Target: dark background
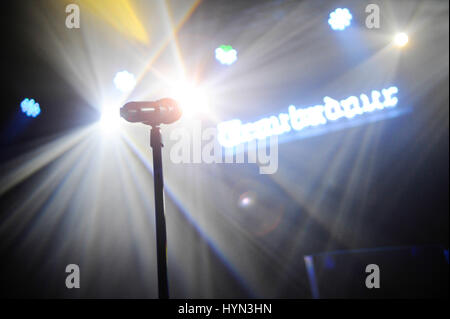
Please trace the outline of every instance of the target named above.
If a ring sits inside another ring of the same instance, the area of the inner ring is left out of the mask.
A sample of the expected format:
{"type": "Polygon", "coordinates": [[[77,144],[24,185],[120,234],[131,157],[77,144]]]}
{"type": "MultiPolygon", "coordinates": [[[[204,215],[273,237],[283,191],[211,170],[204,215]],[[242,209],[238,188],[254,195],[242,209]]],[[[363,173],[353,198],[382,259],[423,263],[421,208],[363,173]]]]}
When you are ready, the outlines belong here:
{"type": "MultiPolygon", "coordinates": [[[[175,259],[169,255],[169,272],[172,294],[177,298],[206,297],[272,297],[311,298],[303,256],[332,250],[398,246],[435,245],[448,249],[448,184],[449,141],[448,130],[448,65],[420,64],[436,56],[448,58],[448,3],[446,9],[433,18],[447,33],[447,43],[438,43],[431,35],[434,26],[426,25],[413,36],[414,44],[406,49],[394,81],[401,90],[399,105],[408,104],[412,111],[402,116],[324,135],[285,143],[280,146],[280,178],[289,181],[285,185],[304,184],[305,192],[283,186],[267,176],[259,175],[246,166],[232,169],[222,166],[204,167],[203,172],[215,182],[225,184],[227,188],[216,187],[216,208],[209,216],[218,224],[231,220],[230,229],[239,224],[251,235],[249,241],[244,243],[231,235],[233,230],[224,230],[223,240],[233,246],[257,250],[261,259],[253,260],[249,257],[248,266],[236,266],[240,275],[235,274],[216,250],[211,247],[193,224],[185,218],[176,202],[166,197],[166,206],[171,215],[168,227],[188,238],[192,251],[175,259]],[[355,155],[364,145],[362,141],[355,141],[346,151],[346,160],[331,184],[323,185],[330,175],[324,170],[309,171],[307,165],[326,153],[330,164],[339,156],[340,142],[351,136],[362,136],[368,130],[378,130],[376,153],[363,155],[363,162],[372,162],[370,170],[355,168],[361,159],[355,155]],[[262,236],[256,234],[258,225],[253,216],[247,221],[236,204],[240,194],[251,191],[266,199],[257,210],[270,210],[282,216],[276,229],[262,236]],[[442,69],[429,86],[419,92],[410,89],[425,73],[442,69]],[[242,281],[249,273],[253,288],[249,289],[242,281]],[[333,212],[343,205],[342,215],[336,216],[333,212]],[[194,270],[192,277],[178,268],[194,270]],[[206,273],[201,270],[205,263],[212,273],[206,273]],[[322,200],[317,198],[317,189],[322,189],[322,200]],[[362,188],[365,193],[364,202],[358,194],[362,188]],[[320,222],[311,216],[320,211],[320,222]],[[194,252],[201,248],[202,256],[194,252]]],[[[100,116],[98,109],[79,95],[54,66],[35,51],[35,42],[30,40],[29,29],[33,27],[28,15],[35,1],[6,1],[2,6],[2,30],[7,32],[2,44],[3,79],[0,134],[2,174],[6,174],[12,163],[23,154],[74,129],[97,121],[100,116]],[[23,97],[37,97],[43,112],[37,119],[26,118],[20,111],[19,105],[23,97]]],[[[36,255],[33,244],[22,245],[33,225],[17,228],[14,223],[6,223],[16,213],[15,209],[27,198],[27,194],[56,169],[57,158],[0,195],[0,276],[1,297],[156,297],[156,285],[148,286],[137,270],[137,259],[121,260],[120,275],[113,275],[112,269],[118,255],[99,249],[88,269],[82,267],[82,280],[92,279],[88,289],[74,292],[64,288],[65,265],[75,258],[57,258],[53,253],[68,229],[63,228],[51,235],[42,227],[42,233],[50,237],[36,255]]],[[[258,12],[272,13],[281,8],[286,12],[300,3],[295,1],[246,1],[241,3],[226,1],[203,1],[179,32],[181,46],[188,49],[183,52],[193,52],[196,41],[208,41],[207,48],[215,43],[214,37],[227,35],[231,42],[250,20],[261,23],[257,28],[263,28],[267,15],[258,16],[258,12]],[[217,29],[202,26],[211,22],[217,29]],[[216,29],[226,30],[215,34],[216,29]]],[[[278,86],[274,84],[252,89],[250,96],[236,89],[231,96],[235,105],[222,112],[224,120],[236,117],[254,119],[266,114],[277,114],[280,110],[262,102],[260,111],[247,101],[277,101],[280,107],[299,97],[294,81],[278,86]],[[241,95],[246,109],[235,102],[241,95]]],[[[330,93],[321,92],[322,79],[331,78],[356,62],[338,60],[334,69],[318,71],[309,84],[318,93],[305,96],[306,104],[330,93]]],[[[327,32],[320,40],[312,36],[307,40],[293,38],[292,43],[302,48],[338,35],[327,32]]],[[[326,17],[333,5],[320,2],[314,9],[325,14],[322,23],[327,30],[326,17]]],[[[280,50],[278,62],[260,62],[272,70],[289,61],[280,50]]],[[[351,83],[342,83],[342,96],[359,93],[359,89],[350,90],[351,83]]],[[[211,56],[205,63],[205,73],[218,71],[211,56]]],[[[67,249],[74,248],[72,257],[80,254],[76,244],[69,239],[67,249]]],[[[46,204],[45,200],[34,207],[36,216],[42,213],[46,204]]],[[[435,5],[438,1],[419,1],[418,6],[435,5]]],[[[306,60],[312,53],[306,50],[298,56],[306,60]]],[[[148,175],[148,193],[151,194],[152,176],[148,175]]],[[[354,23],[362,23],[364,17],[356,14],[354,23]]],[[[378,46],[374,40],[364,51],[378,46]]],[[[270,16],[274,19],[283,19],[281,14],[270,16]]],[[[308,84],[305,78],[300,78],[301,85],[308,84]]],[[[177,240],[172,239],[172,245],[178,245],[177,240]]],[[[355,84],[367,75],[362,74],[355,84]]],[[[246,51],[241,43],[240,51],[246,51]]],[[[156,272],[153,268],[148,277],[156,272]]]]}

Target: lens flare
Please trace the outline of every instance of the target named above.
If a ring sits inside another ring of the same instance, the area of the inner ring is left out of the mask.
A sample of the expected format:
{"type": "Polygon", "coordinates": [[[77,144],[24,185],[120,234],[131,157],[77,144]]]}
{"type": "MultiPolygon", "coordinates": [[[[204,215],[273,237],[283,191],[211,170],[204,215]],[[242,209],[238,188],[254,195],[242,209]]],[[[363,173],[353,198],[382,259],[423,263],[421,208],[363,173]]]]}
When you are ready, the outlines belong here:
{"type": "Polygon", "coordinates": [[[106,133],[111,133],[117,131],[120,126],[120,109],[117,107],[110,105],[104,105],[102,108],[102,114],[100,120],[100,124],[103,132],[106,133]]]}
{"type": "Polygon", "coordinates": [[[394,38],[394,44],[398,47],[404,47],[409,42],[409,38],[407,34],[403,32],[399,33],[397,33],[394,38]]]}
{"type": "Polygon", "coordinates": [[[197,86],[187,82],[181,82],[174,85],[174,86],[171,92],[171,95],[178,103],[183,112],[183,117],[190,118],[196,115],[205,114],[209,113],[210,109],[210,101],[208,96],[203,88],[197,86]]]}

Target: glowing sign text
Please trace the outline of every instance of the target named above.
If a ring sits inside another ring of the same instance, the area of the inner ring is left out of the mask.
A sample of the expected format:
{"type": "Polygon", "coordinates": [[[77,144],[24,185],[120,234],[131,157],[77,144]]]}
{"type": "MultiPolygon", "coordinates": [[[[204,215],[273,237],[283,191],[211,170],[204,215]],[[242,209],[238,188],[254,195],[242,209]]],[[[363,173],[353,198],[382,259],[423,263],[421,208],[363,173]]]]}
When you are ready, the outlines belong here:
{"type": "Polygon", "coordinates": [[[350,119],[363,114],[394,107],[398,104],[398,100],[395,96],[398,92],[398,88],[393,86],[380,91],[374,90],[371,93],[371,100],[366,94],[362,94],[358,97],[352,96],[339,101],[327,96],[323,98],[324,105],[318,105],[305,108],[297,108],[293,105],[288,106],[288,113],[281,113],[277,116],[272,116],[253,122],[243,124],[240,120],[236,119],[224,122],[218,124],[218,141],[224,147],[231,147],[258,139],[264,139],[273,135],[280,135],[288,132],[292,130],[299,131],[309,127],[313,127],[326,124],[342,118],[350,119]]]}

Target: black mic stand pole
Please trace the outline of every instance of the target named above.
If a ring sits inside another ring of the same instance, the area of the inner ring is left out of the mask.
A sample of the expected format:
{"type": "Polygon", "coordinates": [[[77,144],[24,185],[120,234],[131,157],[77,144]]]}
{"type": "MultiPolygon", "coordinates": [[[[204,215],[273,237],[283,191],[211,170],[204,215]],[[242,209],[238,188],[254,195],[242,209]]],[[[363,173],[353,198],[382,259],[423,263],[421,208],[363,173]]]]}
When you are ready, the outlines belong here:
{"type": "Polygon", "coordinates": [[[164,98],[157,101],[149,102],[129,102],[120,109],[120,115],[129,122],[134,123],[139,122],[150,126],[150,145],[153,151],[153,165],[155,204],[156,247],[157,251],[158,295],[160,299],[168,299],[169,295],[167,269],[167,248],[166,225],[164,211],[164,188],[162,162],[162,142],[160,128],[160,124],[170,124],[176,122],[182,116],[182,111],[175,100],[168,98],[164,98]]]}
{"type": "Polygon", "coordinates": [[[153,162],[154,182],[155,204],[156,243],[157,247],[157,261],[158,283],[158,291],[159,299],[168,299],[169,297],[167,271],[167,248],[166,227],[164,211],[164,195],[163,191],[164,185],[163,179],[162,158],[162,142],[160,129],[160,125],[152,125],[150,132],[150,145],[153,151],[153,162]]]}

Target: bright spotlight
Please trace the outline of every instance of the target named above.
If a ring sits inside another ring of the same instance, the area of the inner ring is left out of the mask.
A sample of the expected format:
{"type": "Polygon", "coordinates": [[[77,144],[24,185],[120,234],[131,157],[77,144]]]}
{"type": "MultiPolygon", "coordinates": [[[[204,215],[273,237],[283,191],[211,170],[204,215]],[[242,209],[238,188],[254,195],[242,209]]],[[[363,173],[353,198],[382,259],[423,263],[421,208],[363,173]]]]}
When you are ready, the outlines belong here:
{"type": "Polygon", "coordinates": [[[249,205],[251,203],[251,199],[249,197],[246,197],[242,198],[240,202],[241,206],[245,206],[244,207],[249,205]]]}
{"type": "Polygon", "coordinates": [[[209,111],[209,99],[205,91],[201,88],[191,84],[182,82],[178,84],[173,87],[171,94],[178,103],[180,108],[182,109],[183,115],[188,118],[198,114],[207,114],[209,111]]]}
{"type": "Polygon", "coordinates": [[[238,204],[241,208],[248,208],[252,205],[255,200],[255,195],[253,192],[249,191],[244,193],[239,197],[238,204]]]}
{"type": "Polygon", "coordinates": [[[222,64],[229,65],[233,64],[237,59],[237,51],[230,45],[221,45],[220,47],[216,48],[215,52],[215,56],[218,61],[222,64]]]}
{"type": "Polygon", "coordinates": [[[337,8],[337,9],[330,13],[328,21],[328,23],[331,27],[333,30],[337,30],[341,31],[343,30],[351,24],[352,16],[350,12],[347,8],[337,8]]]}
{"type": "Polygon", "coordinates": [[[394,44],[399,47],[403,47],[408,43],[409,39],[408,35],[406,33],[402,32],[401,33],[397,33],[394,38],[394,44]]]}
{"type": "Polygon", "coordinates": [[[125,93],[129,92],[133,90],[136,84],[136,80],[134,75],[131,73],[127,71],[121,71],[116,74],[113,81],[117,89],[124,93],[125,93]]]}
{"type": "Polygon", "coordinates": [[[22,112],[26,114],[27,116],[35,118],[39,115],[41,111],[39,103],[36,103],[34,99],[30,99],[26,98],[20,104],[22,112]]]}
{"type": "Polygon", "coordinates": [[[120,111],[118,107],[114,107],[110,105],[105,105],[102,109],[102,114],[100,120],[100,124],[104,132],[109,133],[117,130],[120,126],[120,111]]]}

